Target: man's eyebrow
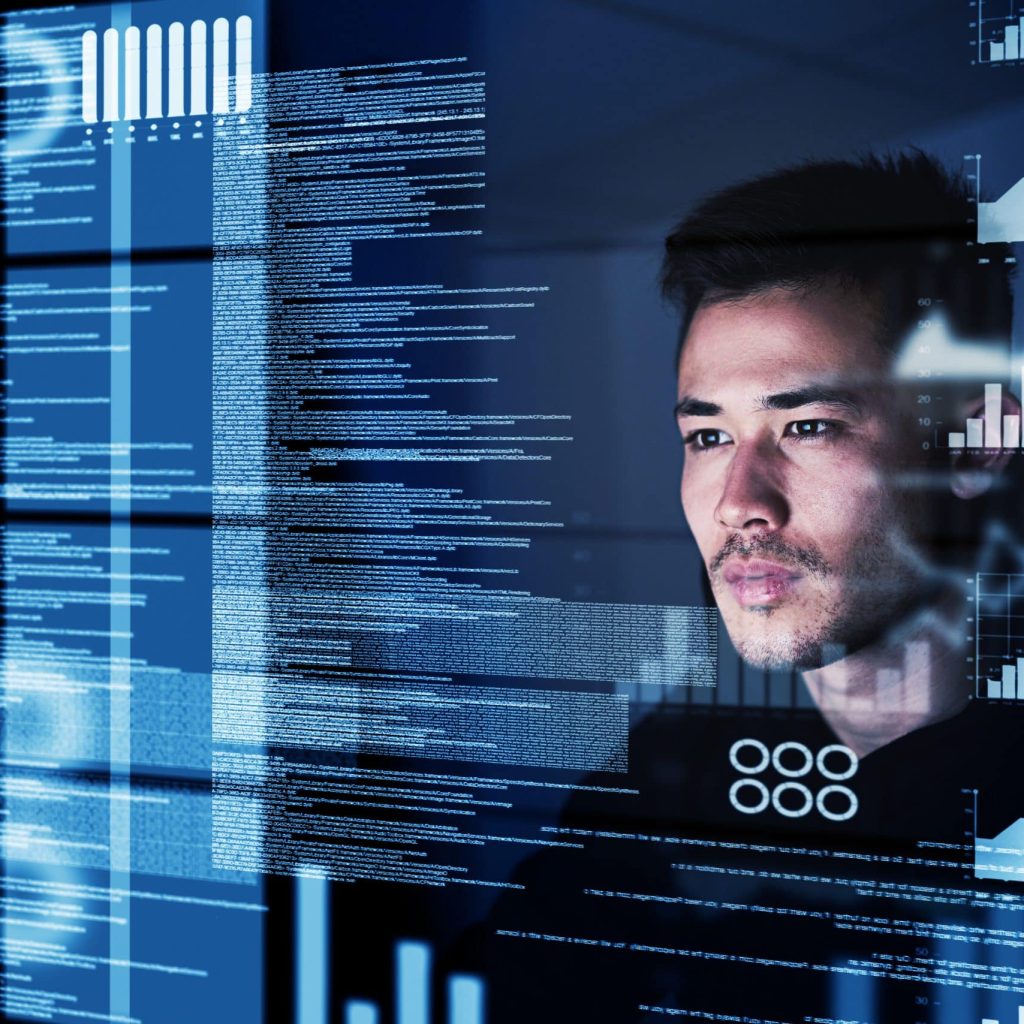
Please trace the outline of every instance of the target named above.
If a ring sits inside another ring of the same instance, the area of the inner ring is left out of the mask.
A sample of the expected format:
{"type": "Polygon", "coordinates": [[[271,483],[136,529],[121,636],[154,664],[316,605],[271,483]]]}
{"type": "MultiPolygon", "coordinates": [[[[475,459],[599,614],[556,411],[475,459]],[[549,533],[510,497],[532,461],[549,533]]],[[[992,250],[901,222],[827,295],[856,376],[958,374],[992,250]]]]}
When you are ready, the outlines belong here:
{"type": "Polygon", "coordinates": [[[721,414],[722,408],[717,404],[689,396],[683,396],[676,405],[674,412],[676,417],[695,416],[715,416],[721,414]]]}
{"type": "Polygon", "coordinates": [[[815,384],[790,390],[763,396],[759,403],[762,408],[770,410],[793,410],[807,405],[822,404],[844,408],[855,414],[863,413],[863,401],[855,392],[848,389],[815,384]]]}

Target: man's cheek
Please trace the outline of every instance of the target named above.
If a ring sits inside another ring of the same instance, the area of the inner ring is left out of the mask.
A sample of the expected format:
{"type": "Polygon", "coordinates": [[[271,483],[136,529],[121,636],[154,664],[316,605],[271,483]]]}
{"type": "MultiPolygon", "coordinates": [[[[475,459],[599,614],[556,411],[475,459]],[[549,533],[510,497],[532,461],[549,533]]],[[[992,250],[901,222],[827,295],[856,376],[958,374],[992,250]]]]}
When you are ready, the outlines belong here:
{"type": "Polygon", "coordinates": [[[844,537],[859,534],[869,522],[874,522],[886,505],[886,494],[881,488],[871,485],[865,486],[857,474],[838,470],[828,483],[806,494],[803,504],[805,521],[814,523],[823,534],[844,537]]]}
{"type": "Polygon", "coordinates": [[[703,549],[701,537],[706,530],[701,520],[702,505],[695,491],[693,484],[684,475],[680,486],[680,499],[683,512],[688,526],[702,551],[703,549]]]}

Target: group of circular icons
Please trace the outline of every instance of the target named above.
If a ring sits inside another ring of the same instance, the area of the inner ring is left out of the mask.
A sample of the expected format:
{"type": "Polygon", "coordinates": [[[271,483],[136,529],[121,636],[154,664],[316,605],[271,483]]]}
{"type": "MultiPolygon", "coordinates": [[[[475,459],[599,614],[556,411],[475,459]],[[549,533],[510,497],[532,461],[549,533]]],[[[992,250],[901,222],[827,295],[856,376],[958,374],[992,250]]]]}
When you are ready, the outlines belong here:
{"type": "Polygon", "coordinates": [[[752,738],[743,738],[733,743],[729,751],[730,764],[744,776],[732,783],[729,792],[730,803],[739,812],[751,815],[762,813],[770,806],[779,814],[788,818],[802,818],[815,809],[826,819],[836,822],[848,821],[856,814],[859,804],[856,794],[849,787],[841,784],[856,774],[859,763],[857,755],[843,744],[832,744],[822,747],[816,754],[805,744],[795,741],[784,741],[771,750],[762,741],[752,738]],[[796,781],[809,775],[815,769],[828,783],[815,793],[804,782],[796,781]],[[770,765],[784,780],[770,789],[758,776],[767,770],[770,765]]]}

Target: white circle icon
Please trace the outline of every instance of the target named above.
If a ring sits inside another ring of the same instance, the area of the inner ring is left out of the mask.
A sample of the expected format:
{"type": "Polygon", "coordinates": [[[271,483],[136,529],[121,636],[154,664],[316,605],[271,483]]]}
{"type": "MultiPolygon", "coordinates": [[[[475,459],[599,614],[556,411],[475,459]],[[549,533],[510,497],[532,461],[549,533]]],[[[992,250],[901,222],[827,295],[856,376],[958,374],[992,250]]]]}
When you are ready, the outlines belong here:
{"type": "Polygon", "coordinates": [[[787,741],[778,745],[773,752],[771,759],[773,767],[781,774],[789,778],[799,778],[809,773],[814,765],[814,756],[806,745],[793,741],[787,741]],[[782,756],[789,751],[797,751],[804,760],[802,766],[796,768],[783,766],[782,756]]]}
{"type": "Polygon", "coordinates": [[[732,806],[743,813],[750,814],[760,813],[767,807],[770,799],[768,788],[761,781],[754,779],[747,778],[736,780],[730,788],[729,796],[732,806]],[[752,787],[759,793],[759,801],[753,805],[743,804],[738,798],[738,794],[745,787],[752,787]]]}
{"type": "Polygon", "coordinates": [[[755,739],[747,738],[736,741],[731,747],[729,753],[730,764],[738,771],[745,774],[757,774],[763,771],[768,766],[770,759],[770,754],[766,745],[755,739]],[[739,759],[739,753],[746,747],[750,747],[758,751],[762,759],[757,766],[748,766],[741,763],[739,759]]]}
{"type": "Polygon", "coordinates": [[[833,821],[846,821],[853,817],[857,810],[859,805],[856,795],[847,787],[833,784],[825,787],[818,792],[815,803],[818,811],[826,818],[833,821]],[[834,793],[841,794],[848,802],[846,810],[838,812],[829,810],[825,805],[825,800],[828,795],[834,793]]]}
{"type": "Polygon", "coordinates": [[[824,747],[818,752],[815,762],[818,770],[825,778],[835,781],[842,781],[851,777],[856,773],[858,766],[858,760],[853,751],[841,744],[831,744],[824,747]],[[840,773],[833,773],[826,769],[825,760],[828,755],[833,753],[846,758],[848,762],[847,769],[840,773]]]}
{"type": "Polygon", "coordinates": [[[773,791],[771,798],[772,806],[781,814],[787,817],[794,818],[805,816],[814,805],[814,797],[809,788],[801,783],[790,781],[779,784],[773,791]],[[786,807],[782,801],[782,795],[787,792],[798,792],[803,799],[803,806],[793,807],[786,807]]]}

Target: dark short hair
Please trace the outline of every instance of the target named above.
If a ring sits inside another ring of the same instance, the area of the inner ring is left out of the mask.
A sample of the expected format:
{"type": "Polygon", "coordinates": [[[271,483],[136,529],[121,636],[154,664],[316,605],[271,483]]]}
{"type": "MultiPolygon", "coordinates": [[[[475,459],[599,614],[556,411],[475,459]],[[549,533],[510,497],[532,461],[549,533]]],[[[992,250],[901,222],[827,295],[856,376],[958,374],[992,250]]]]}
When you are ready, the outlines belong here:
{"type": "Polygon", "coordinates": [[[1009,340],[1012,322],[1010,246],[1002,244],[974,245],[976,207],[964,176],[949,173],[939,161],[919,150],[890,155],[870,155],[855,161],[809,162],[727,188],[706,198],[667,236],[661,278],[662,294],[682,309],[680,348],[699,305],[751,295],[772,287],[809,289],[830,283],[881,297],[881,342],[895,348],[919,315],[918,297],[940,300],[951,330],[963,337],[1009,340]]]}

